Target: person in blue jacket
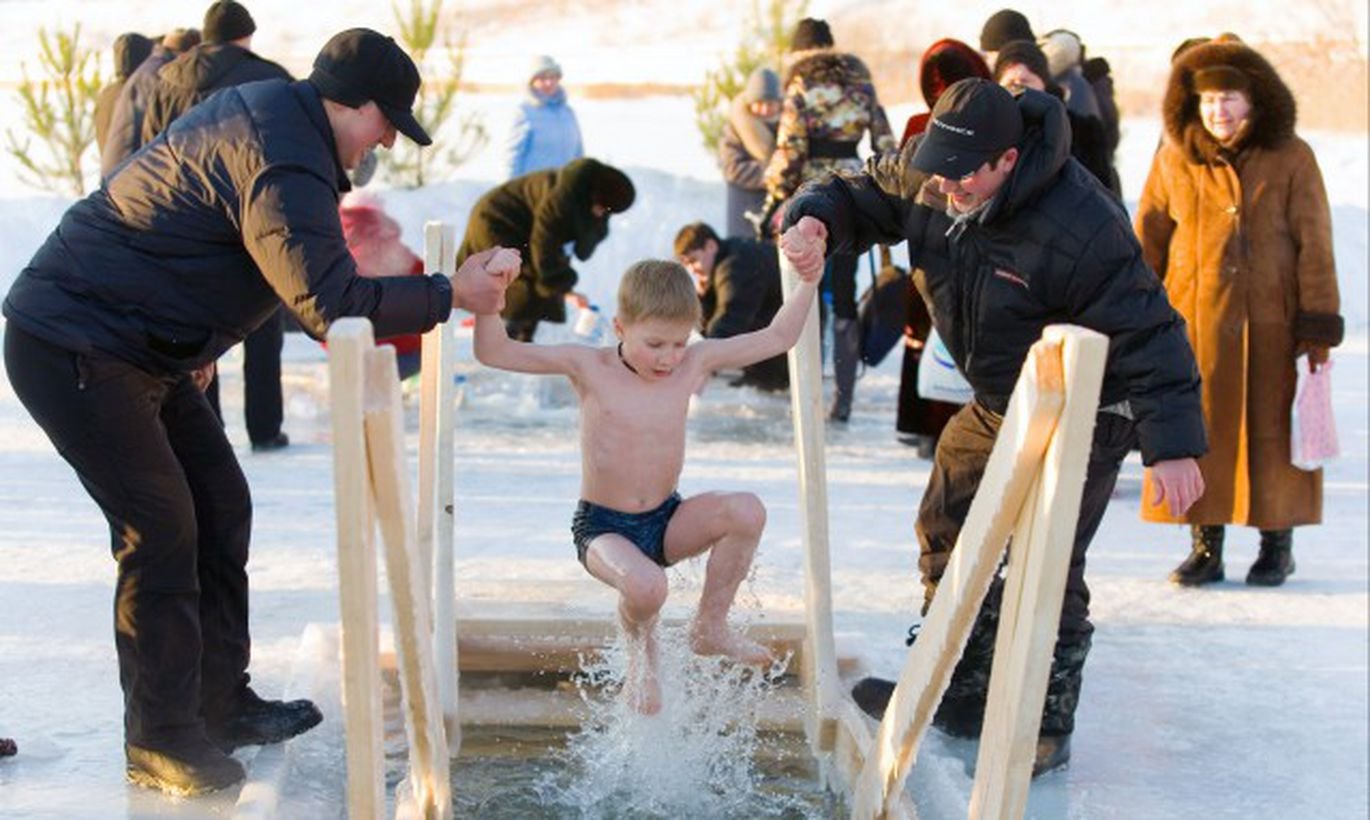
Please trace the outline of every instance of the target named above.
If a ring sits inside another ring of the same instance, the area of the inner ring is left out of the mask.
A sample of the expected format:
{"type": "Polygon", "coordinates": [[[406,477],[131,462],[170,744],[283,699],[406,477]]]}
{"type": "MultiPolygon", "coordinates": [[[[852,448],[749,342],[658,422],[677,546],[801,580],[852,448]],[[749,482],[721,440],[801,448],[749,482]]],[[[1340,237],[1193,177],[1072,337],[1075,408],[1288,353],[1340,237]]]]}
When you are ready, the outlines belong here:
{"type": "Polygon", "coordinates": [[[540,56],[534,59],[526,97],[520,104],[510,131],[507,145],[506,178],[515,178],[535,171],[558,168],[584,155],[583,143],[576,115],[566,100],[566,90],[561,86],[562,69],[554,59],[548,56],[540,56]]]}
{"type": "Polygon", "coordinates": [[[306,81],[269,80],[226,88],[176,119],[165,131],[119,166],[98,190],[72,206],[11,287],[3,303],[5,369],[16,396],[73,468],[108,520],[117,573],[114,594],[115,640],[124,705],[126,776],[134,783],[185,796],[225,788],[244,779],[243,766],[228,753],[240,746],[279,742],[315,726],[323,717],[312,702],[263,700],[249,685],[248,557],[253,508],[247,482],[230,443],[201,389],[215,360],[285,305],[309,334],[321,338],[335,319],[349,315],[370,318],[377,337],[426,331],[459,307],[481,312],[498,312],[513,272],[485,266],[494,250],[469,260],[454,276],[361,277],[345,241],[338,210],[338,195],[351,187],[346,173],[375,145],[392,146],[399,131],[422,146],[432,142],[411,113],[421,75],[394,40],[367,29],[349,29],[328,41],[306,81]]]}

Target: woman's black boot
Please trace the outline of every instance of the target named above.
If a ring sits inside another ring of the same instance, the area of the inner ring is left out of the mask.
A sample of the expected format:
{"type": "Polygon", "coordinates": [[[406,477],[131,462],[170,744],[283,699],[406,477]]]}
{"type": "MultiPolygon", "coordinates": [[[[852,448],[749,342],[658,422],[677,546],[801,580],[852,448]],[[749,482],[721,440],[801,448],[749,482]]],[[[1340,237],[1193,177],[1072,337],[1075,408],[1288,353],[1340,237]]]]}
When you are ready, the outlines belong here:
{"type": "Polygon", "coordinates": [[[1295,563],[1292,557],[1292,529],[1260,530],[1260,544],[1258,557],[1249,570],[1246,579],[1247,585],[1268,586],[1281,586],[1288,576],[1295,571],[1295,563]]]}
{"type": "Polygon", "coordinates": [[[1191,525],[1192,543],[1192,552],[1169,576],[1171,582],[1183,586],[1198,586],[1214,582],[1223,581],[1225,576],[1222,556],[1225,528],[1221,525],[1191,525]]]}

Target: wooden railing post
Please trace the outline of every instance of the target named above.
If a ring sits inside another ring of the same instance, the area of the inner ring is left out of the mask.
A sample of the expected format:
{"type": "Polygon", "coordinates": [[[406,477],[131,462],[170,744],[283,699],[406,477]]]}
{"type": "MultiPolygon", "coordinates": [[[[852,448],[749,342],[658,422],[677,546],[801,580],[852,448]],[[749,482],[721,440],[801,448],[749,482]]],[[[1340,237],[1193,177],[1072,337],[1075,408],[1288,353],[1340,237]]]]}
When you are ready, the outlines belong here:
{"type": "MultiPolygon", "coordinates": [[[[790,376],[790,392],[798,462],[800,504],[803,517],[802,540],[804,551],[806,617],[808,632],[802,679],[809,696],[810,710],[806,725],[811,746],[817,751],[831,750],[835,742],[835,721],[838,679],[833,634],[827,490],[826,480],[820,336],[817,303],[815,299],[798,342],[787,354],[790,376]]],[[[798,275],[786,257],[778,251],[782,276],[782,291],[788,301],[799,281],[798,275]]]]}
{"type": "Polygon", "coordinates": [[[383,727],[381,709],[377,607],[377,575],[374,547],[375,524],[372,512],[363,418],[366,351],[373,347],[371,324],[365,319],[342,318],[333,324],[328,334],[330,392],[334,450],[334,486],[337,535],[341,634],[341,686],[344,711],[348,814],[354,819],[381,820],[385,805],[383,727]]]}

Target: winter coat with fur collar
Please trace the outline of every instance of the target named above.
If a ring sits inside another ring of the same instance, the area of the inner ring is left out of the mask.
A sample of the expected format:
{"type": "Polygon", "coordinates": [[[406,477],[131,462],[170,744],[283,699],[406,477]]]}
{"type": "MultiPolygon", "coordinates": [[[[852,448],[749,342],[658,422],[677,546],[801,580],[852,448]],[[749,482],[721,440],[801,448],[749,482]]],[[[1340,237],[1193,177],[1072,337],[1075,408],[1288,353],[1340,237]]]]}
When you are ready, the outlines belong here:
{"type": "Polygon", "coordinates": [[[1342,331],[1328,201],[1316,160],[1309,146],[1294,134],[1296,111],[1293,95],[1264,58],[1240,42],[1213,42],[1188,51],[1174,66],[1164,102],[1165,141],[1155,157],[1134,221],[1147,260],[1163,279],[1172,303],[1184,316],[1203,380],[1203,406],[1211,447],[1200,463],[1207,491],[1185,516],[1175,520],[1163,506],[1149,505],[1150,475],[1144,493],[1143,516],[1149,520],[1215,525],[1231,523],[1276,529],[1321,521],[1322,473],[1295,469],[1290,462],[1290,409],[1296,386],[1295,353],[1300,342],[1332,346],[1341,342],[1342,331]],[[1202,126],[1192,83],[1196,70],[1224,64],[1243,72],[1251,82],[1252,122],[1236,147],[1222,147],[1202,126]]]}

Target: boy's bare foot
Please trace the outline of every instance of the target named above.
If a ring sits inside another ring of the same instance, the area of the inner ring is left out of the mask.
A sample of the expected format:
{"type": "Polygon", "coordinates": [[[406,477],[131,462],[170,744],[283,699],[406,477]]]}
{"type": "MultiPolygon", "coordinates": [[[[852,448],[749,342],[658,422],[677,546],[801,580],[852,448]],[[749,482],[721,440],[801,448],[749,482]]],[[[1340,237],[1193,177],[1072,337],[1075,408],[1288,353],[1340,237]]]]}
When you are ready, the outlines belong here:
{"type": "Polygon", "coordinates": [[[742,664],[765,667],[771,666],[776,660],[767,647],[750,639],[743,635],[728,628],[714,629],[701,628],[697,623],[690,636],[691,648],[696,654],[709,656],[722,655],[742,664]]]}

